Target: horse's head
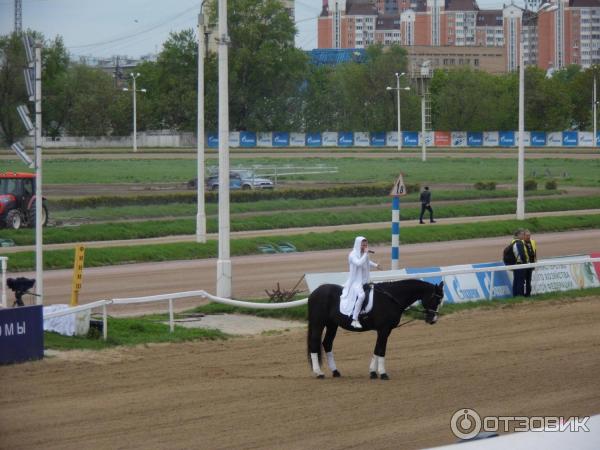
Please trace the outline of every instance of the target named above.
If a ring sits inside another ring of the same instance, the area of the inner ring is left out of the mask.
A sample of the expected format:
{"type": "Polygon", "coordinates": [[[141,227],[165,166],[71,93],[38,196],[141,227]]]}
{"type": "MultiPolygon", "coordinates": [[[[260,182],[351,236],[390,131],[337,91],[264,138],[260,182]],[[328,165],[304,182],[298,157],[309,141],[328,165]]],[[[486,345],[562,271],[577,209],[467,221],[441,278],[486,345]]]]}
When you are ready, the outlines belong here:
{"type": "Polygon", "coordinates": [[[439,310],[443,304],[444,294],[444,283],[443,281],[436,285],[435,284],[431,296],[427,299],[423,299],[421,303],[425,311],[425,321],[429,324],[434,324],[438,321],[439,310]]]}

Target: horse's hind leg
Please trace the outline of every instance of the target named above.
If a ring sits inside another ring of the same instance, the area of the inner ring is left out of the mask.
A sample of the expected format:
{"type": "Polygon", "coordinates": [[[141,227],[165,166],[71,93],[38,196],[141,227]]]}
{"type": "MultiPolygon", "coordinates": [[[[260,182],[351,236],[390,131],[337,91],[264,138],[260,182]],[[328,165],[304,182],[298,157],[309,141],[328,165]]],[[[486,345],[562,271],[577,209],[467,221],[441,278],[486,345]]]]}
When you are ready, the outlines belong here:
{"type": "Polygon", "coordinates": [[[326,353],[328,366],[332,373],[333,377],[340,377],[341,375],[336,366],[332,350],[333,344],[336,334],[338,326],[335,324],[330,324],[326,326],[326,333],[323,342],[323,347],[326,353]]]}
{"type": "Polygon", "coordinates": [[[318,378],[324,378],[324,374],[321,370],[320,366],[321,358],[321,338],[324,327],[324,325],[320,324],[312,324],[309,320],[308,341],[308,348],[313,372],[317,375],[318,378]]]}

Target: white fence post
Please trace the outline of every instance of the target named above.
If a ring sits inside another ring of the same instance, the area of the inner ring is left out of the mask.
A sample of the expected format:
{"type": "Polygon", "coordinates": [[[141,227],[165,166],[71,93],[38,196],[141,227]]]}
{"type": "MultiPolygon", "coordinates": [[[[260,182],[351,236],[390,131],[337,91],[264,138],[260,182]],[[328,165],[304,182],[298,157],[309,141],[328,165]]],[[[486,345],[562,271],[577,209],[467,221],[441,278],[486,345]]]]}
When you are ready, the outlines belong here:
{"type": "Polygon", "coordinates": [[[494,277],[495,273],[493,270],[491,273],[491,279],[489,293],[489,300],[491,300],[493,299],[494,283],[494,277]]]}
{"type": "Polygon", "coordinates": [[[173,304],[173,299],[171,298],[169,298],[169,318],[170,332],[173,333],[174,331],[174,323],[173,304]]]}
{"type": "Polygon", "coordinates": [[[1,305],[3,308],[7,308],[6,284],[7,257],[0,257],[1,269],[1,284],[2,282],[1,291],[1,305]]]}
{"type": "Polygon", "coordinates": [[[105,303],[102,307],[103,321],[103,340],[106,341],[107,339],[108,330],[106,329],[108,328],[107,321],[107,308],[105,303]]]}

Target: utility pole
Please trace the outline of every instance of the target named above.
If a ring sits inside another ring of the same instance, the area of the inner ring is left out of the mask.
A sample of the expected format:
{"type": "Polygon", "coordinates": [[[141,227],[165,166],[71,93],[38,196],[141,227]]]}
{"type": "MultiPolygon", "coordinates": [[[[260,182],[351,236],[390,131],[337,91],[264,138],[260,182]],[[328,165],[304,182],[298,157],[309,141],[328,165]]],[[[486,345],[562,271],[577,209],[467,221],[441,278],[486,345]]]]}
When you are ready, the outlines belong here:
{"type": "Polygon", "coordinates": [[[206,0],[201,3],[200,11],[198,18],[198,51],[197,110],[197,204],[196,227],[196,242],[201,243],[206,243],[206,237],[205,190],[204,182],[205,164],[205,127],[204,122],[205,118],[204,109],[204,54],[205,50],[204,45],[205,36],[204,31],[205,27],[203,9],[206,0]]]}
{"type": "Polygon", "coordinates": [[[15,0],[14,5],[14,29],[15,33],[20,34],[22,31],[22,0],[15,0]]]}

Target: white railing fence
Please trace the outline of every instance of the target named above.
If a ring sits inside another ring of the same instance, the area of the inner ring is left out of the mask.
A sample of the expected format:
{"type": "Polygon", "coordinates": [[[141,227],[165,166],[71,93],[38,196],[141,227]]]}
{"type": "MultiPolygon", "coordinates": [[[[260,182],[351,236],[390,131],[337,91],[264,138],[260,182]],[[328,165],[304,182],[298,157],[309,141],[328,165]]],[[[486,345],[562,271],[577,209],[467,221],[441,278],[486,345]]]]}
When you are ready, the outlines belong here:
{"type": "MultiPolygon", "coordinates": [[[[101,300],[60,311],[44,314],[44,319],[63,316],[87,310],[102,308],[103,326],[103,339],[106,340],[108,335],[107,307],[111,305],[121,305],[159,302],[168,301],[168,307],[170,331],[174,332],[174,301],[181,299],[197,297],[214,302],[233,306],[256,309],[280,309],[301,306],[307,303],[307,298],[284,303],[273,303],[251,302],[224,298],[212,295],[203,290],[181,292],[140,297],[122,298],[117,298],[109,300],[101,300]]],[[[508,266],[503,265],[479,268],[468,268],[448,270],[437,272],[414,273],[410,274],[400,273],[388,273],[384,276],[372,275],[371,281],[376,282],[402,280],[400,279],[442,277],[449,275],[489,272],[491,277],[491,286],[493,286],[494,273],[508,270],[532,268],[557,265],[574,265],[595,262],[600,262],[600,258],[580,257],[582,258],[565,259],[527,264],[508,266]]],[[[493,289],[490,289],[489,299],[493,299],[493,289]]]]}

